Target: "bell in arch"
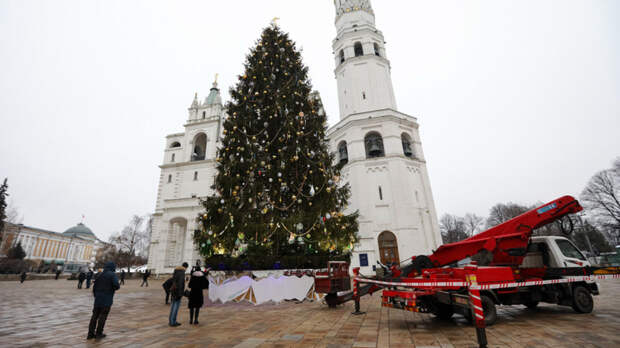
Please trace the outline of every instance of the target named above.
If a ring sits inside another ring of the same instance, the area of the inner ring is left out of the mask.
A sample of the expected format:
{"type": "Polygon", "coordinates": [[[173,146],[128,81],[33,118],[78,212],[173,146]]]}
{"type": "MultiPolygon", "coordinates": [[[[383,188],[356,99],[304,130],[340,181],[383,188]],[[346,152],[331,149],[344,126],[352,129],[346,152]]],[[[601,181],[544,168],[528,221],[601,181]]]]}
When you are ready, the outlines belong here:
{"type": "Polygon", "coordinates": [[[373,157],[377,157],[382,155],[382,151],[376,141],[373,141],[370,145],[369,151],[369,155],[373,157]]]}

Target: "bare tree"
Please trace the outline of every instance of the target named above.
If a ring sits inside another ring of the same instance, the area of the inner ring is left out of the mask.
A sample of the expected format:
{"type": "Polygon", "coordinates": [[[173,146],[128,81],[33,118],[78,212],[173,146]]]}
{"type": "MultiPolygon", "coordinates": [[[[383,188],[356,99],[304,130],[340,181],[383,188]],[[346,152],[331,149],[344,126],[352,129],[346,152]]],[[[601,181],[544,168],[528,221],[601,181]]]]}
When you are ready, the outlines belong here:
{"type": "Polygon", "coordinates": [[[21,224],[23,221],[23,216],[20,215],[19,212],[18,208],[15,206],[14,201],[10,201],[7,208],[6,209],[6,217],[5,222],[13,223],[14,224],[21,224]]]}
{"type": "Polygon", "coordinates": [[[581,195],[581,199],[589,214],[600,228],[605,231],[617,242],[620,238],[620,158],[618,158],[611,169],[604,170],[597,173],[591,178],[581,195]]]}
{"type": "Polygon", "coordinates": [[[468,238],[469,236],[466,231],[466,228],[464,218],[449,214],[444,214],[441,218],[439,222],[443,243],[451,243],[459,241],[468,238]]]}
{"type": "Polygon", "coordinates": [[[465,231],[469,237],[470,236],[471,236],[480,232],[481,232],[482,228],[484,224],[484,218],[475,214],[471,213],[467,213],[463,219],[464,223],[465,231]]]}
{"type": "Polygon", "coordinates": [[[526,212],[531,209],[529,207],[510,202],[505,204],[503,203],[499,203],[492,207],[490,211],[489,216],[486,223],[487,228],[491,228],[520,215],[526,212]]]}
{"type": "Polygon", "coordinates": [[[119,255],[124,255],[123,259],[127,259],[124,262],[128,268],[136,262],[137,252],[141,252],[140,248],[144,246],[149,236],[143,226],[145,218],[137,215],[134,215],[120,233],[115,234],[110,237],[110,241],[116,248],[119,252],[119,255]]]}

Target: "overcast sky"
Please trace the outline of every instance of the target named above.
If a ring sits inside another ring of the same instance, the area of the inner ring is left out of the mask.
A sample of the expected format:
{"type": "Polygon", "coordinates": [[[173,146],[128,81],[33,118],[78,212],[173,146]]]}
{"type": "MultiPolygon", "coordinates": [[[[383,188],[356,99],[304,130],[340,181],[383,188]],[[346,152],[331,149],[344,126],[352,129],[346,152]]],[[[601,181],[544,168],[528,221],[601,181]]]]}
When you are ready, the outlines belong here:
{"type": "MultiPolygon", "coordinates": [[[[195,91],[204,99],[217,72],[225,99],[236,76],[242,73],[245,55],[274,16],[281,17],[280,25],[301,48],[315,88],[321,92],[332,125],[339,119],[331,42],[335,35],[333,0],[190,1],[0,1],[0,178],[9,177],[11,200],[23,216],[24,224],[62,232],[86,216],[85,222],[102,240],[122,228],[133,214],[153,213],[165,135],[181,131],[195,91]]],[[[620,155],[620,0],[497,1],[373,0],[377,26],[384,34],[399,111],[418,117],[438,215],[445,213],[486,215],[493,203],[510,201],[527,204],[567,194],[578,195],[590,177],[620,155]]]]}

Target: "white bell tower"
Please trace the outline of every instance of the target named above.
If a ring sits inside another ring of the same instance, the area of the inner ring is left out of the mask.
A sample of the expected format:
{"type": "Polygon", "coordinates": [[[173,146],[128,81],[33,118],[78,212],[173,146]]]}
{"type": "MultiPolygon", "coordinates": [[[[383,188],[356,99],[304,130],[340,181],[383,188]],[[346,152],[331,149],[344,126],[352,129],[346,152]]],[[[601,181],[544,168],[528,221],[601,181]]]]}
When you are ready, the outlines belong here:
{"type": "Polygon", "coordinates": [[[390,63],[386,56],[385,43],[382,33],[376,29],[374,13],[368,0],[335,0],[336,8],[336,21],[337,35],[332,45],[335,56],[336,71],[335,71],[338,87],[341,119],[351,114],[374,110],[387,109],[396,109],[396,103],[390,73],[390,63]]]}
{"type": "Polygon", "coordinates": [[[351,195],[348,210],[360,212],[359,225],[360,242],[355,246],[351,262],[352,267],[360,266],[363,274],[371,274],[376,261],[385,263],[402,261],[416,255],[429,254],[441,244],[441,240],[435,208],[416,118],[397,111],[396,103],[391,78],[390,63],[386,56],[385,42],[382,34],[375,26],[375,16],[369,0],[334,0],[336,11],[336,24],[337,33],[332,45],[335,58],[335,76],[337,81],[340,111],[340,121],[328,130],[331,148],[336,150],[338,161],[344,164],[342,171],[343,182],[350,183],[351,195]]]}

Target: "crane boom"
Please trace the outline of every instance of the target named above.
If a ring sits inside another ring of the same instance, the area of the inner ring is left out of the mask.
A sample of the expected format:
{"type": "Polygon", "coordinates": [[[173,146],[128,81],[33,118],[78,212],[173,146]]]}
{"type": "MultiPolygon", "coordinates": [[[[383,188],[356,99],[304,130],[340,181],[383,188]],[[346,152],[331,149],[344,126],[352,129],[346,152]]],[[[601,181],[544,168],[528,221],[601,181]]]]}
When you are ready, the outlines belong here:
{"type": "Polygon", "coordinates": [[[413,262],[418,274],[421,269],[446,266],[475,255],[486,254],[487,265],[507,265],[516,266],[521,264],[526,253],[528,244],[533,230],[556,221],[569,214],[577,213],[583,209],[577,200],[571,196],[563,196],[520,215],[501,224],[461,241],[442,245],[429,256],[419,256],[414,258],[413,262]]]}

